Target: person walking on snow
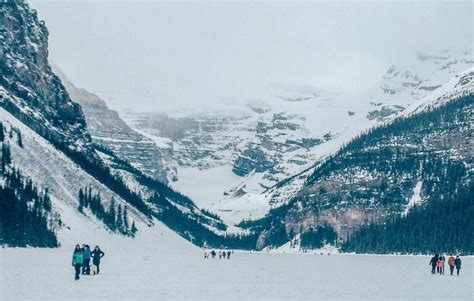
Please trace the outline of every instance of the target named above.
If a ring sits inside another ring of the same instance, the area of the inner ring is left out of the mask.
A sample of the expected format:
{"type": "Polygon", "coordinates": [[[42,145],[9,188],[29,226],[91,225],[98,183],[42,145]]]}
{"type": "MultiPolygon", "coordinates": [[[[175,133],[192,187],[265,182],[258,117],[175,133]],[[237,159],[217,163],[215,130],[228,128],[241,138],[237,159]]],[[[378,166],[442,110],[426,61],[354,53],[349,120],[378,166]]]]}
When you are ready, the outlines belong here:
{"type": "Polygon", "coordinates": [[[97,274],[99,274],[100,270],[99,265],[100,267],[100,263],[102,256],[103,258],[105,254],[104,252],[100,250],[99,245],[98,247],[97,245],[91,253],[93,263],[97,268],[97,274]]]}
{"type": "Polygon", "coordinates": [[[440,265],[440,274],[444,275],[445,261],[445,256],[443,255],[441,255],[439,259],[440,265]]]}
{"type": "Polygon", "coordinates": [[[435,274],[435,271],[437,263],[439,256],[440,255],[436,254],[431,258],[429,265],[433,266],[432,267],[431,273],[434,274],[435,274]]]}
{"type": "Polygon", "coordinates": [[[83,259],[82,274],[85,274],[90,275],[90,265],[91,251],[89,245],[83,245],[83,259]]]}
{"type": "Polygon", "coordinates": [[[79,280],[80,279],[79,275],[81,271],[81,267],[83,263],[83,252],[79,245],[80,244],[77,244],[73,252],[72,259],[72,265],[75,269],[75,280],[79,280]]]}
{"type": "Polygon", "coordinates": [[[450,275],[452,276],[454,271],[455,263],[455,259],[453,255],[452,255],[448,258],[448,262],[447,262],[449,266],[450,270],[450,275]]]}
{"type": "Polygon", "coordinates": [[[455,265],[457,272],[457,276],[459,276],[459,270],[460,272],[462,262],[459,256],[460,255],[457,255],[455,261],[455,265]]]}
{"type": "Polygon", "coordinates": [[[212,250],[211,253],[210,253],[213,259],[215,258],[216,254],[215,250],[212,250]]]}
{"type": "Polygon", "coordinates": [[[436,262],[436,272],[439,274],[441,274],[441,258],[440,256],[436,262]]]}

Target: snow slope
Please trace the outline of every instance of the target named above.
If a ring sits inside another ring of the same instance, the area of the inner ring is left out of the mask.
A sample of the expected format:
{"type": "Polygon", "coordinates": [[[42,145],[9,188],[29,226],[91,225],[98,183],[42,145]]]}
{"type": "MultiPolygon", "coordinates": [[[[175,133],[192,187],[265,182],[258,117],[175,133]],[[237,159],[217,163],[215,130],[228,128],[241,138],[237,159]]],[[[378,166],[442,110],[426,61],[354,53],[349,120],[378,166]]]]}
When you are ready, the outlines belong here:
{"type": "Polygon", "coordinates": [[[403,213],[401,214],[404,216],[406,216],[411,209],[416,206],[422,203],[423,201],[421,194],[422,181],[419,181],[413,190],[413,195],[409,201],[403,213]]]}
{"type": "Polygon", "coordinates": [[[92,214],[84,215],[77,212],[78,200],[78,188],[91,186],[92,191],[101,191],[102,203],[106,205],[112,198],[123,205],[127,204],[123,199],[80,168],[65,155],[47,141],[2,108],[0,108],[0,120],[7,129],[13,126],[21,131],[23,147],[19,147],[14,140],[8,141],[11,148],[13,165],[20,169],[23,175],[32,179],[33,183],[43,190],[47,188],[52,201],[53,210],[59,213],[64,226],[59,230],[58,235],[62,248],[72,249],[75,244],[84,242],[86,240],[91,244],[100,244],[104,243],[114,248],[118,248],[123,244],[137,245],[152,249],[156,243],[169,245],[177,249],[198,250],[197,248],[155,219],[151,221],[135,210],[132,206],[128,205],[130,218],[136,221],[139,233],[135,239],[112,233],[106,229],[103,223],[96,220],[92,214]]]}
{"type": "MultiPolygon", "coordinates": [[[[64,225],[58,234],[62,244],[68,236],[80,238],[84,229],[95,229],[105,236],[115,236],[106,231],[103,224],[99,222],[91,215],[85,216],[79,213],[76,209],[78,205],[78,193],[80,188],[91,187],[93,191],[100,191],[103,202],[106,206],[112,198],[123,205],[127,204],[124,200],[75,164],[65,155],[47,141],[2,108],[0,108],[0,120],[7,128],[16,127],[22,132],[23,147],[19,147],[16,142],[10,141],[13,165],[21,170],[22,174],[31,179],[41,190],[48,189],[52,200],[53,210],[59,214],[64,225]]],[[[149,221],[139,212],[128,206],[131,219],[135,220],[140,230],[147,227],[149,221]]]]}

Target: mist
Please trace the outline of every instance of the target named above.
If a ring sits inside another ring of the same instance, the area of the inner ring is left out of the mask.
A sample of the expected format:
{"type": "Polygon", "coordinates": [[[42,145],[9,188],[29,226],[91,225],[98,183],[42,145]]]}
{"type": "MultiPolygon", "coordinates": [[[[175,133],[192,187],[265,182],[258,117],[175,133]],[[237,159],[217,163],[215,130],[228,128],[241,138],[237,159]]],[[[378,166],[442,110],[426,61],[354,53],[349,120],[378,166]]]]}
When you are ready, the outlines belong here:
{"type": "Polygon", "coordinates": [[[46,1],[29,1],[48,26],[50,59],[60,66],[75,84],[99,95],[115,110],[132,109],[136,111],[156,111],[203,106],[216,106],[230,99],[249,99],[265,97],[271,84],[307,85],[348,94],[360,92],[375,84],[391,64],[405,64],[414,59],[418,51],[428,52],[449,49],[461,49],[472,48],[472,3],[407,2],[385,3],[324,2],[308,3],[258,3],[240,2],[236,3],[196,2],[185,3],[155,2],[118,2],[72,1],[68,2],[46,1]]]}

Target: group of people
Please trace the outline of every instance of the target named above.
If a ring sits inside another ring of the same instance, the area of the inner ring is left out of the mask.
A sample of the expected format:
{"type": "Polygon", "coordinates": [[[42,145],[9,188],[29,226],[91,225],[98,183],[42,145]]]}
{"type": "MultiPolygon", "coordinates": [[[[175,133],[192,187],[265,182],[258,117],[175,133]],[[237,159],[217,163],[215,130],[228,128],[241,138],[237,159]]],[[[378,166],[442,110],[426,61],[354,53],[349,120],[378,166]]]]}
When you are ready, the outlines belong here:
{"type": "Polygon", "coordinates": [[[72,259],[72,265],[75,270],[75,280],[80,280],[79,274],[80,276],[82,268],[82,275],[91,275],[91,267],[93,275],[99,274],[100,270],[100,264],[101,258],[106,254],[98,247],[100,246],[96,246],[92,252],[89,245],[83,244],[81,248],[79,244],[77,244],[73,252],[72,259]]]}
{"type": "Polygon", "coordinates": [[[230,259],[230,257],[233,252],[232,250],[232,252],[228,250],[229,251],[220,251],[220,249],[217,253],[215,250],[213,250],[210,252],[205,251],[204,254],[204,258],[207,259],[211,257],[214,259],[217,255],[219,259],[230,259]]]}
{"type": "MultiPolygon", "coordinates": [[[[446,260],[444,255],[435,254],[431,259],[429,264],[432,268],[431,273],[434,274],[439,273],[437,274],[444,275],[445,260],[446,260]]],[[[447,263],[450,269],[450,275],[453,275],[454,271],[454,268],[456,268],[457,274],[458,277],[461,267],[462,262],[458,254],[455,258],[452,254],[448,259],[447,263]]]]}

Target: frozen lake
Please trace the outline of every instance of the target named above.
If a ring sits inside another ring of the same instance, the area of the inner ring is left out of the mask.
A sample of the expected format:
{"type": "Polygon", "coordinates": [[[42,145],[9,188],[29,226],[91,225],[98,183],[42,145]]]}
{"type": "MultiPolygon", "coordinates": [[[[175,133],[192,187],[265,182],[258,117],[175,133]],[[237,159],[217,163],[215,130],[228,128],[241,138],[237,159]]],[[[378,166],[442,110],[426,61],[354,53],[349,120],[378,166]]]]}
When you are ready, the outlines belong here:
{"type": "Polygon", "coordinates": [[[85,299],[214,300],[302,300],[339,299],[362,300],[366,299],[437,300],[473,300],[473,259],[464,257],[460,277],[445,275],[430,275],[429,256],[408,256],[302,255],[250,253],[234,253],[230,259],[204,259],[199,249],[161,250],[151,248],[131,250],[121,249],[107,250],[101,266],[101,274],[97,276],[82,276],[80,281],[74,281],[70,249],[0,249],[0,263],[1,269],[0,300],[43,299],[53,300],[85,299]]]}

